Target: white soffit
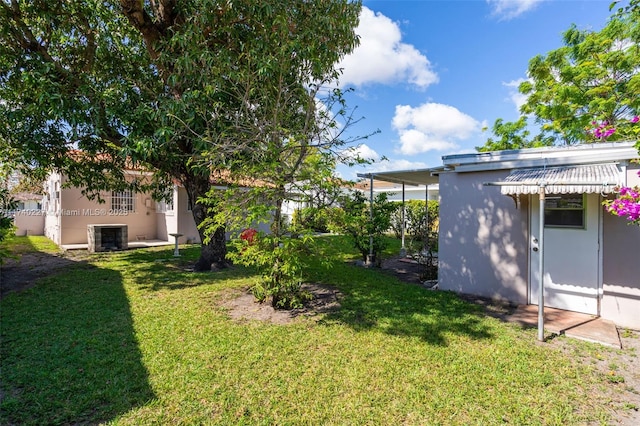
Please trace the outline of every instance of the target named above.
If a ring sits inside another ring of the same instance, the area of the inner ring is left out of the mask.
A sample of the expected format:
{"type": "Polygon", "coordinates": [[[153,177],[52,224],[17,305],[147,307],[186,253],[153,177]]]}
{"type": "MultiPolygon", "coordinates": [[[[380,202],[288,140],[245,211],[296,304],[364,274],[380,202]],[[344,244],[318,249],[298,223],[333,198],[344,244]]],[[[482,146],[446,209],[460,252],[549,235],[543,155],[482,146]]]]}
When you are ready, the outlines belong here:
{"type": "Polygon", "coordinates": [[[545,185],[547,194],[584,193],[612,193],[615,186],[621,185],[621,174],[616,164],[600,164],[543,168],[521,169],[514,170],[503,182],[494,183],[501,187],[501,193],[506,195],[529,194],[536,194],[540,185],[545,185]]]}
{"type": "Polygon", "coordinates": [[[437,168],[433,168],[431,169],[422,169],[414,170],[396,171],[374,172],[370,173],[358,174],[358,177],[365,178],[369,178],[373,177],[376,180],[400,184],[404,183],[411,185],[430,185],[439,183],[439,177],[432,175],[441,169],[437,168]]]}

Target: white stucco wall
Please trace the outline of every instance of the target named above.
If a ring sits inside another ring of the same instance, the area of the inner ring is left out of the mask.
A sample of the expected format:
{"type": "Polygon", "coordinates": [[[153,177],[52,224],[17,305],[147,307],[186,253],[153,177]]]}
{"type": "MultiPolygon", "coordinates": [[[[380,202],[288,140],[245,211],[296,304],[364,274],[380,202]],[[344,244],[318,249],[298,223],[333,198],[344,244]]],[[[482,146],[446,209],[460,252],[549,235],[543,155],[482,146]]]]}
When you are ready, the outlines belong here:
{"type": "Polygon", "coordinates": [[[60,174],[56,173],[51,173],[44,185],[45,193],[46,194],[43,203],[43,208],[45,212],[44,235],[60,246],[61,243],[61,238],[60,217],[57,213],[60,208],[60,190],[62,183],[62,178],[60,174]]]}
{"type": "Polygon", "coordinates": [[[201,241],[200,236],[193,217],[192,212],[189,207],[188,196],[186,190],[182,187],[178,187],[174,201],[175,211],[177,215],[177,232],[184,235],[178,239],[180,243],[200,243],[201,241]]]}
{"type": "Polygon", "coordinates": [[[521,205],[517,206],[513,199],[500,193],[500,188],[483,186],[484,182],[493,182],[501,180],[509,174],[508,170],[487,172],[469,173],[448,172],[440,174],[440,187],[439,282],[440,289],[523,303],[527,303],[528,261],[528,205],[527,198],[523,197],[521,205]]]}
{"type": "MultiPolygon", "coordinates": [[[[604,212],[603,225],[603,295],[601,303],[601,316],[619,325],[640,330],[640,226],[629,225],[627,220],[604,212]]],[[[640,185],[640,177],[637,176],[638,169],[637,165],[627,171],[627,184],[631,186],[640,185]]]]}

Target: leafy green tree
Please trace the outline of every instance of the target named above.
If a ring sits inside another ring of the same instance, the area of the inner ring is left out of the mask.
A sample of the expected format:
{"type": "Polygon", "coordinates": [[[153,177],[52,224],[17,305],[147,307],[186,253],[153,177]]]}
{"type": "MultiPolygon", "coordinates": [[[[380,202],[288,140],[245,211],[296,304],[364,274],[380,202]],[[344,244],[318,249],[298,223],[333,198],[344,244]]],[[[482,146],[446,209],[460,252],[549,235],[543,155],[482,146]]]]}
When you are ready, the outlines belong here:
{"type": "Polygon", "coordinates": [[[527,148],[553,145],[553,138],[540,135],[533,137],[530,136],[530,131],[527,127],[529,122],[526,117],[521,117],[515,122],[505,122],[500,118],[496,120],[491,130],[495,138],[489,138],[483,147],[476,147],[476,151],[483,152],[527,148]]]}
{"type": "Polygon", "coordinates": [[[630,120],[640,111],[640,8],[639,0],[632,0],[628,5],[617,9],[603,29],[599,31],[580,30],[574,24],[563,35],[564,46],[543,55],[539,55],[530,60],[528,70],[529,80],[520,84],[519,91],[528,97],[521,109],[522,116],[515,122],[505,122],[501,119],[496,120],[492,129],[495,138],[489,138],[484,146],[476,148],[481,151],[524,148],[560,144],[568,144],[633,139],[637,136],[630,120]],[[527,122],[530,117],[542,129],[539,134],[532,137],[527,122]]]}
{"type": "MultiPolygon", "coordinates": [[[[203,243],[196,270],[209,270],[212,264],[225,265],[225,218],[210,191],[215,183],[228,185],[233,189],[262,180],[276,189],[279,195],[269,197],[276,204],[309,155],[309,141],[321,137],[317,98],[323,83],[336,78],[335,64],[355,47],[360,1],[324,0],[315,1],[192,0],[73,0],[62,2],[6,0],[0,3],[0,150],[8,163],[41,176],[52,168],[66,173],[71,185],[82,187],[88,197],[98,196],[100,191],[130,188],[153,193],[155,198],[162,198],[175,181],[185,187],[203,243]],[[153,172],[152,179],[127,182],[122,171],[128,165],[153,172]],[[82,155],[69,155],[70,149],[80,149],[82,155]]],[[[341,104],[341,93],[330,93],[341,104]]],[[[271,204],[268,209],[272,211],[279,206],[271,204]]]]}
{"type": "Polygon", "coordinates": [[[259,302],[270,300],[272,306],[277,309],[289,309],[302,307],[308,296],[301,288],[304,270],[313,252],[313,239],[309,233],[297,236],[260,233],[250,227],[241,234],[240,238],[232,240],[235,250],[230,251],[229,256],[235,263],[256,268],[260,277],[250,290],[259,302]]]}
{"type": "Polygon", "coordinates": [[[522,83],[518,89],[528,97],[521,110],[525,114],[533,115],[545,134],[554,136],[563,144],[572,144],[587,141],[597,141],[591,130],[597,125],[603,124],[615,127],[616,131],[608,140],[627,139],[630,128],[629,119],[638,114],[640,107],[640,36],[640,20],[633,18],[638,12],[622,11],[612,16],[602,31],[580,30],[574,25],[563,34],[564,46],[547,54],[534,57],[529,64],[528,72],[530,80],[522,83]]]}

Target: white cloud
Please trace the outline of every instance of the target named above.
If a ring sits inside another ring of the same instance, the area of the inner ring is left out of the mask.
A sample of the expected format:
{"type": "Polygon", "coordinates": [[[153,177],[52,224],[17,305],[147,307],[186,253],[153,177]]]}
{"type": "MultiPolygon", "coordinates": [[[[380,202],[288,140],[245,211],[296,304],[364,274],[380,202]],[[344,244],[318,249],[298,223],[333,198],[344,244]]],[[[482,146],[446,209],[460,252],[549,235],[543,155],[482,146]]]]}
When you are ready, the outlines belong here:
{"type": "Polygon", "coordinates": [[[380,155],[374,150],[366,144],[359,144],[359,145],[346,148],[342,154],[346,157],[353,160],[358,159],[362,159],[370,161],[377,161],[380,159],[380,155]]]}
{"type": "Polygon", "coordinates": [[[380,13],[375,13],[366,7],[362,7],[359,25],[355,32],[360,36],[360,45],[349,55],[344,58],[338,67],[344,69],[340,79],[341,86],[351,85],[360,86],[374,83],[391,84],[401,82],[407,82],[422,89],[438,81],[438,77],[426,56],[419,51],[413,46],[402,42],[402,35],[398,24],[380,13]]]}
{"type": "Polygon", "coordinates": [[[528,11],[533,9],[544,0],[486,0],[489,5],[491,6],[493,15],[498,17],[503,20],[509,20],[517,17],[528,11]]]}
{"type": "Polygon", "coordinates": [[[397,105],[392,125],[398,131],[400,143],[400,152],[407,155],[417,154],[433,150],[438,151],[453,150],[458,148],[458,142],[471,138],[481,130],[481,123],[451,106],[435,103],[426,103],[416,107],[405,105],[397,105]]]}
{"type": "Polygon", "coordinates": [[[518,114],[521,106],[527,101],[527,96],[519,92],[518,88],[522,82],[527,81],[524,77],[519,79],[508,82],[503,82],[502,84],[509,89],[509,99],[515,104],[518,114]]]}

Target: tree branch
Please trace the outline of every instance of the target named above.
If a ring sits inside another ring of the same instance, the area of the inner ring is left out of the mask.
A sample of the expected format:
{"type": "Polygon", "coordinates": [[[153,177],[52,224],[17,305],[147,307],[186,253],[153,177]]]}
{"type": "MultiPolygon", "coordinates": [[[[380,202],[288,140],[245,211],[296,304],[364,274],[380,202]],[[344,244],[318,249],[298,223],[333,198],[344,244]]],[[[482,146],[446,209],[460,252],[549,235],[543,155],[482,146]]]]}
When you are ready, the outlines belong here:
{"type": "MultiPolygon", "coordinates": [[[[143,0],[120,0],[122,11],[129,21],[142,35],[148,52],[151,58],[155,60],[159,57],[159,53],[156,49],[157,42],[162,38],[164,29],[168,28],[167,22],[157,26],[153,22],[152,18],[144,9],[143,0]]],[[[168,0],[162,3],[170,3],[168,0]]],[[[159,9],[164,6],[158,6],[159,9]]]]}

